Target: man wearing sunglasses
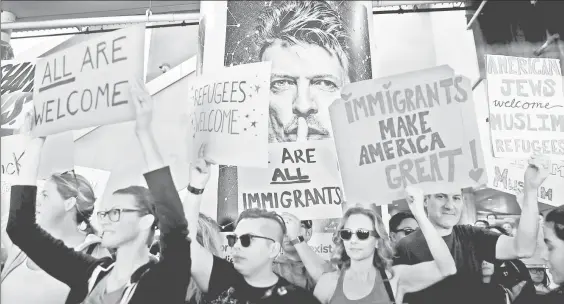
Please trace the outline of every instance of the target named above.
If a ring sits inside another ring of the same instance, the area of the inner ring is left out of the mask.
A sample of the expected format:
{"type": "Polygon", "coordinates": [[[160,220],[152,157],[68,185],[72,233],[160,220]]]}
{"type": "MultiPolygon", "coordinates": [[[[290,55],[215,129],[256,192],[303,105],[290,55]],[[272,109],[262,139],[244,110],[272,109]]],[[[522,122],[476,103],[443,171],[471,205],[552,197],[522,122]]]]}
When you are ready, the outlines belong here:
{"type": "MultiPolygon", "coordinates": [[[[537,190],[548,175],[550,163],[547,158],[535,155],[530,160],[524,176],[524,197],[521,212],[521,220],[515,237],[508,236],[470,225],[458,225],[462,214],[463,204],[461,193],[438,193],[426,196],[425,205],[428,218],[443,238],[456,262],[457,274],[446,279],[424,290],[406,295],[405,302],[412,304],[447,304],[456,303],[467,304],[482,303],[480,298],[483,293],[483,288],[481,283],[482,269],[482,261],[498,264],[502,261],[524,258],[532,256],[536,249],[538,229],[538,213],[537,190]]],[[[431,260],[429,248],[423,236],[419,230],[402,239],[396,246],[396,256],[394,260],[394,265],[412,265],[431,260]]]]}
{"type": "Polygon", "coordinates": [[[419,225],[414,216],[409,212],[399,212],[392,216],[389,222],[390,239],[394,247],[399,241],[419,228],[419,225]]]}

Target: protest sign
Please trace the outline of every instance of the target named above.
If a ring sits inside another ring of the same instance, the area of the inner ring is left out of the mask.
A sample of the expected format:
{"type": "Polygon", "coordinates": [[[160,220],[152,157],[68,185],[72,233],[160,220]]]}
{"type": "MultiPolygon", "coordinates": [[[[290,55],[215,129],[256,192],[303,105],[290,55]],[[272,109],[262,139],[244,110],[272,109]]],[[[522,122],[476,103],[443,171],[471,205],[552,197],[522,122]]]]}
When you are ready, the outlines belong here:
{"type": "MultiPolygon", "coordinates": [[[[308,242],[308,244],[313,251],[324,260],[329,261],[336,250],[335,245],[333,242],[333,233],[313,233],[311,238],[308,242]]],[[[221,248],[220,257],[232,262],[232,253],[233,249],[229,245],[226,236],[232,233],[228,232],[220,232],[221,238],[221,248]]],[[[281,251],[281,255],[285,254],[281,251]]]]}
{"type": "Polygon", "coordinates": [[[219,164],[266,168],[268,160],[268,113],[269,105],[267,101],[270,93],[270,63],[264,62],[242,65],[223,69],[219,72],[198,77],[194,83],[190,85],[190,99],[193,104],[191,122],[194,141],[192,157],[194,161],[198,156],[198,151],[202,144],[206,145],[205,156],[219,164]]]}
{"type": "Polygon", "coordinates": [[[250,208],[260,208],[280,212],[287,212],[293,214],[301,220],[316,219],[338,218],[342,217],[342,205],[344,201],[333,140],[318,140],[303,142],[269,143],[269,169],[251,168],[238,168],[239,192],[238,207],[239,213],[250,208]]]}
{"type": "MultiPolygon", "coordinates": [[[[497,190],[515,195],[523,189],[524,174],[529,162],[525,160],[513,160],[509,159],[493,158],[491,167],[488,167],[488,175],[490,176],[488,186],[497,190]]],[[[559,206],[563,204],[564,198],[564,161],[552,161],[550,170],[550,174],[538,190],[538,201],[552,206],[559,206]]]]}
{"type": "Polygon", "coordinates": [[[564,96],[562,82],[562,73],[559,60],[547,58],[525,58],[495,55],[486,55],[487,83],[490,116],[489,120],[494,157],[500,157],[518,159],[527,159],[534,151],[546,155],[553,159],[564,160],[564,96]]]}
{"type": "MultiPolygon", "coordinates": [[[[46,141],[41,152],[41,156],[38,179],[45,179],[54,173],[60,173],[73,169],[73,164],[74,142],[72,132],[65,132],[63,133],[47,137],[46,141]]],[[[19,135],[6,136],[1,138],[1,167],[2,193],[9,193],[11,185],[17,180],[21,170],[25,163],[21,162],[25,160],[24,156],[28,143],[33,139],[29,136],[21,134],[19,135]]]]}
{"type": "Polygon", "coordinates": [[[68,130],[80,129],[99,125],[110,124],[134,119],[134,109],[130,102],[130,88],[129,81],[143,80],[144,65],[144,25],[138,25],[102,35],[76,45],[38,60],[36,65],[34,89],[34,117],[36,126],[33,131],[33,136],[44,136],[68,130]]]}
{"type": "Polygon", "coordinates": [[[35,63],[30,61],[3,60],[1,63],[1,102],[0,125],[2,129],[10,129],[14,130],[20,128],[23,122],[24,115],[21,113],[27,113],[32,107],[31,99],[32,101],[35,70],[35,63]]]}
{"type": "Polygon", "coordinates": [[[330,110],[333,129],[342,178],[347,202],[352,204],[363,203],[387,204],[394,200],[404,198],[403,189],[409,185],[418,185],[428,194],[442,192],[459,192],[463,188],[477,185],[483,178],[483,161],[475,148],[480,143],[475,137],[476,133],[467,132],[467,129],[477,128],[477,122],[463,118],[463,111],[471,108],[463,104],[473,102],[470,81],[462,76],[445,76],[444,68],[439,67],[391,77],[360,82],[348,85],[341,94],[342,98],[334,102],[330,110]]]}

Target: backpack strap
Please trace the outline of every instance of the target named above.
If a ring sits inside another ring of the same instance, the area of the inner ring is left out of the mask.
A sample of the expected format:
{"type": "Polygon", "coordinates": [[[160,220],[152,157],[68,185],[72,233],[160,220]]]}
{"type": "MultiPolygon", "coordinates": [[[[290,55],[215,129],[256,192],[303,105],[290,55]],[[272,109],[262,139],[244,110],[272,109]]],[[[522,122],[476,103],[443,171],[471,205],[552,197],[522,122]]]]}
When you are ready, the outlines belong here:
{"type": "Polygon", "coordinates": [[[25,261],[27,257],[23,251],[18,249],[17,248],[18,252],[16,256],[9,264],[5,265],[5,266],[1,273],[1,277],[0,282],[4,282],[3,281],[11,272],[25,261]]]}
{"type": "Polygon", "coordinates": [[[379,270],[385,286],[385,288],[388,294],[389,298],[392,303],[395,303],[395,299],[391,285],[387,276],[386,272],[384,268],[379,267],[379,270]]]}
{"type": "Polygon", "coordinates": [[[92,254],[96,248],[100,243],[94,243],[90,245],[89,245],[87,250],[86,253],[88,255],[92,255],[92,254]]]}

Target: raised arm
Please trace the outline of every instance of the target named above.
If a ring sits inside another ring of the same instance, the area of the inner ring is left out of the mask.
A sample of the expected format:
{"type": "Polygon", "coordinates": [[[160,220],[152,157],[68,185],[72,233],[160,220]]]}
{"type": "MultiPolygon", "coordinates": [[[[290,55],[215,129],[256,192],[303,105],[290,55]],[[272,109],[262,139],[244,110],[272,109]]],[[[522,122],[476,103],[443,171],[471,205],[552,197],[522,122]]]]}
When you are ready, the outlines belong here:
{"type": "MultiPolygon", "coordinates": [[[[309,274],[313,279],[316,284],[324,273],[333,270],[327,265],[329,265],[322,257],[315,253],[313,249],[304,241],[294,245],[294,246],[306,269],[309,274]]],[[[291,240],[295,240],[300,236],[301,224],[300,220],[292,214],[284,213],[282,216],[286,222],[287,232],[287,237],[291,240]]]]}
{"type": "Polygon", "coordinates": [[[407,187],[407,200],[409,207],[418,223],[427,243],[434,260],[413,265],[402,265],[394,266],[394,276],[392,280],[392,289],[396,288],[396,300],[401,300],[404,294],[419,291],[428,287],[444,279],[449,276],[456,274],[456,265],[447,245],[426,216],[424,209],[424,198],[423,191],[417,188],[407,187]],[[396,285],[394,281],[397,280],[396,285]]]}
{"type": "MultiPolygon", "coordinates": [[[[204,158],[205,150],[205,146],[201,146],[199,153],[199,159],[190,165],[190,180],[187,193],[183,203],[187,218],[190,225],[190,238],[196,240],[198,225],[198,220],[202,198],[202,194],[209,179],[210,175],[210,167],[211,163],[204,158]]],[[[191,275],[202,292],[208,292],[214,262],[213,255],[196,241],[191,242],[191,251],[193,263],[191,270],[191,275]]]]}
{"type": "Polygon", "coordinates": [[[153,101],[142,83],[132,83],[132,100],[136,113],[136,133],[142,149],[149,172],[144,175],[146,182],[155,201],[155,213],[161,234],[160,238],[161,254],[157,267],[150,274],[157,283],[159,292],[163,292],[174,299],[184,299],[187,288],[190,281],[190,275],[185,272],[178,273],[178,269],[190,269],[191,265],[190,250],[190,242],[188,238],[188,227],[181,201],[173,181],[169,166],[165,167],[164,162],[150,128],[153,114],[153,101]]]}
{"type": "Polygon", "coordinates": [[[68,247],[61,241],[53,237],[36,224],[36,199],[37,189],[36,184],[41,153],[45,138],[36,138],[30,142],[22,158],[22,165],[18,179],[12,187],[11,192],[9,218],[6,231],[12,242],[17,246],[39,266],[50,275],[69,286],[81,285],[88,281],[94,268],[100,261],[68,247]]]}
{"type": "Polygon", "coordinates": [[[537,194],[538,189],[547,177],[549,173],[550,165],[550,161],[545,156],[534,155],[529,161],[529,165],[524,175],[523,203],[521,207],[521,217],[515,238],[503,235],[499,236],[496,246],[495,257],[499,260],[506,260],[526,258],[531,257],[534,253],[536,249],[539,226],[537,194]]]}

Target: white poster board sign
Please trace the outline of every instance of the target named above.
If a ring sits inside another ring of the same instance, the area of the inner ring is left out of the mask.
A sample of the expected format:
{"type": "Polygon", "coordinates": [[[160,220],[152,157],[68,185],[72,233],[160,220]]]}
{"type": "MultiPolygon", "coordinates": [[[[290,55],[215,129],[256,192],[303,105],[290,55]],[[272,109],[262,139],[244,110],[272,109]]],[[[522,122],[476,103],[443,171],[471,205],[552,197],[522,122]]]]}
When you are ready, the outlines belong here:
{"type": "Polygon", "coordinates": [[[541,58],[526,58],[497,55],[487,55],[486,59],[487,79],[487,86],[490,116],[489,120],[494,157],[498,157],[518,159],[527,159],[534,151],[546,155],[553,159],[564,160],[564,97],[562,81],[562,73],[559,59],[541,58]]]}
{"type": "Polygon", "coordinates": [[[192,160],[198,159],[198,151],[202,144],[206,144],[206,156],[218,164],[266,168],[268,161],[268,112],[269,106],[267,102],[270,92],[270,63],[262,62],[226,68],[211,74],[198,77],[190,87],[189,93],[192,113],[191,121],[193,138],[193,147],[192,160]]]}
{"type": "MultiPolygon", "coordinates": [[[[46,141],[41,152],[41,156],[40,165],[38,173],[38,179],[47,179],[51,174],[64,172],[73,169],[74,155],[74,144],[72,132],[65,132],[59,134],[47,137],[46,141]]],[[[6,136],[1,138],[1,153],[0,157],[1,165],[1,187],[3,196],[9,194],[11,186],[17,179],[23,166],[27,165],[23,162],[25,160],[24,156],[28,143],[33,139],[29,136],[21,134],[17,135],[6,136]]]]}
{"type": "Polygon", "coordinates": [[[137,25],[99,36],[38,60],[35,72],[34,97],[34,116],[36,127],[33,131],[33,136],[44,136],[64,131],[80,129],[89,127],[126,121],[134,118],[134,110],[130,102],[130,87],[128,81],[143,80],[144,47],[145,29],[144,25],[137,25]]]}
{"type": "Polygon", "coordinates": [[[333,129],[347,202],[351,204],[362,203],[387,204],[394,200],[403,198],[405,186],[416,185],[420,187],[428,194],[443,192],[459,192],[463,188],[477,185],[484,179],[483,160],[479,160],[480,155],[476,147],[480,143],[473,135],[466,134],[465,129],[477,128],[477,120],[463,120],[464,112],[468,108],[465,103],[473,103],[470,79],[460,76],[444,76],[444,68],[439,67],[382,79],[369,80],[348,85],[341,94],[342,99],[335,101],[330,109],[333,129]]]}
{"type": "Polygon", "coordinates": [[[238,208],[240,212],[250,208],[260,208],[280,212],[287,212],[293,214],[301,220],[337,218],[342,216],[342,206],[344,200],[333,141],[329,140],[319,140],[315,141],[278,143],[269,144],[269,169],[251,168],[238,168],[239,191],[238,208]]]}
{"type": "MultiPolygon", "coordinates": [[[[493,158],[492,163],[493,166],[489,169],[488,175],[490,176],[488,186],[497,190],[515,195],[523,190],[524,173],[528,165],[528,160],[513,160],[509,159],[493,158]]],[[[564,161],[552,161],[550,170],[550,174],[537,191],[538,201],[545,204],[553,206],[559,206],[564,204],[564,161]]]]}

